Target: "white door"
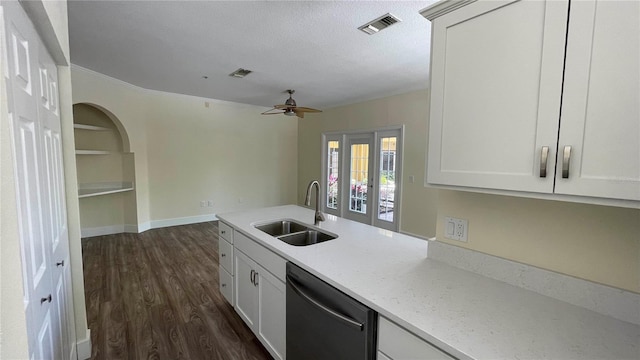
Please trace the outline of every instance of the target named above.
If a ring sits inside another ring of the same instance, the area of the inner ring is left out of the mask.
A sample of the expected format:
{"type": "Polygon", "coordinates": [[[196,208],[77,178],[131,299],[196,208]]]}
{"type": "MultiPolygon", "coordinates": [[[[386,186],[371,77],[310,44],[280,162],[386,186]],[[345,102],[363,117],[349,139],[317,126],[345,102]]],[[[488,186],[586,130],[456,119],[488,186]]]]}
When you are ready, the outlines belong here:
{"type": "Polygon", "coordinates": [[[54,256],[65,258],[68,265],[68,239],[66,233],[66,208],[64,204],[64,184],[62,170],[62,158],[60,138],[60,126],[57,107],[58,96],[55,65],[43,45],[30,21],[18,2],[4,2],[2,6],[4,22],[2,41],[7,54],[7,71],[3,74],[8,85],[8,114],[11,121],[18,200],[19,223],[24,285],[24,294],[31,359],[59,359],[70,355],[70,340],[67,332],[68,296],[67,278],[56,269],[54,256]]]}
{"type": "Polygon", "coordinates": [[[556,150],[562,83],[568,0],[552,1],[478,1],[435,19],[432,32],[431,97],[428,169],[428,182],[434,184],[552,193],[554,184],[553,173],[556,150]],[[546,168],[547,176],[539,170],[543,149],[548,149],[546,168]]]}
{"type": "Polygon", "coordinates": [[[254,283],[255,277],[255,263],[240,251],[235,251],[234,256],[234,260],[235,302],[234,306],[236,311],[249,327],[255,332],[257,328],[258,314],[258,302],[257,289],[254,283]]]}
{"type": "Polygon", "coordinates": [[[640,1],[579,1],[572,2],[569,23],[565,76],[556,184],[556,193],[621,199],[640,200],[640,1]],[[568,171],[563,178],[563,149],[571,146],[568,171]]]}
{"type": "Polygon", "coordinates": [[[346,160],[344,165],[349,169],[343,178],[342,187],[343,217],[352,220],[368,224],[371,224],[372,204],[375,204],[372,199],[373,191],[368,191],[374,187],[374,179],[372,155],[374,154],[374,148],[373,133],[368,134],[359,134],[347,135],[345,154],[346,160]]]}
{"type": "Polygon", "coordinates": [[[258,324],[258,335],[267,349],[275,359],[285,359],[286,345],[286,287],[284,283],[261,267],[258,267],[258,275],[256,279],[258,290],[259,317],[258,324]]]}

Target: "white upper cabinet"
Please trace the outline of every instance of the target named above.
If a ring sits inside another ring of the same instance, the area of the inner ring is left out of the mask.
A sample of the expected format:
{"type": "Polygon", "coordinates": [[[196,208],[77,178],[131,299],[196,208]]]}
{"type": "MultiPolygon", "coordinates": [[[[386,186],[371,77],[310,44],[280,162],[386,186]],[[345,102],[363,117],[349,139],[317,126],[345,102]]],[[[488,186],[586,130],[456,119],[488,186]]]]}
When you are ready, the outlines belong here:
{"type": "Polygon", "coordinates": [[[639,2],[614,2],[574,1],[569,8],[568,1],[522,1],[445,1],[426,9],[421,13],[432,22],[431,94],[427,182],[431,184],[522,193],[557,194],[630,200],[640,200],[640,172],[639,57],[639,2]],[[571,148],[568,164],[563,169],[565,150],[571,148]]]}
{"type": "MultiPolygon", "coordinates": [[[[571,4],[568,35],[563,102],[559,141],[560,149],[571,145],[571,153],[568,178],[557,177],[555,193],[621,199],[640,200],[640,1],[576,1],[571,4]]],[[[557,172],[561,172],[563,158],[561,153],[558,159],[559,166],[557,172]]]]}

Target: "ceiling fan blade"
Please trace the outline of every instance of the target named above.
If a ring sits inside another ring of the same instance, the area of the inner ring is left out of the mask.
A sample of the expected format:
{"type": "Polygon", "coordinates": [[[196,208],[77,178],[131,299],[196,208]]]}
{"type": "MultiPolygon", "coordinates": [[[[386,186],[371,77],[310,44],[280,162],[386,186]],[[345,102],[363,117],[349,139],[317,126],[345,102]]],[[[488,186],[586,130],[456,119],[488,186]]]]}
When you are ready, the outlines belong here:
{"type": "Polygon", "coordinates": [[[270,115],[283,114],[283,112],[281,111],[279,111],[281,109],[278,109],[274,107],[274,108],[268,110],[260,114],[265,115],[270,115]],[[276,110],[278,110],[278,111],[279,112],[272,112],[276,110]]]}
{"type": "Polygon", "coordinates": [[[313,113],[322,112],[321,110],[305,107],[296,107],[295,110],[296,112],[300,111],[301,112],[308,112],[313,113]]]}
{"type": "Polygon", "coordinates": [[[297,107],[292,110],[295,112],[296,116],[300,118],[304,118],[304,112],[302,111],[298,111],[297,107]]]}

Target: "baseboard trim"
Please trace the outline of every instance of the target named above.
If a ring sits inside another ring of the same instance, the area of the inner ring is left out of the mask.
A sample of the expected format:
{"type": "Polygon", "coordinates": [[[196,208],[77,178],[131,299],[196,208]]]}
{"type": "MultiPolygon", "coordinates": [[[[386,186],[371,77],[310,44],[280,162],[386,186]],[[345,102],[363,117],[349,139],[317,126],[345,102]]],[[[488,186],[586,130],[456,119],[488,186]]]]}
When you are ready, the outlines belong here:
{"type": "Polygon", "coordinates": [[[160,220],[152,220],[150,223],[150,229],[162,228],[172,226],[184,225],[204,222],[213,221],[218,219],[215,214],[205,214],[207,215],[202,215],[186,217],[166,219],[160,220]]]}
{"type": "Polygon", "coordinates": [[[137,225],[133,224],[115,225],[101,227],[87,228],[81,228],[81,238],[124,233],[141,233],[147,230],[172,226],[184,225],[205,222],[219,220],[215,214],[207,214],[204,215],[176,218],[157,220],[141,223],[137,225]]]}
{"type": "Polygon", "coordinates": [[[82,360],[88,359],[91,358],[91,330],[87,328],[85,338],[76,342],[77,354],[77,359],[82,360]]]}
{"type": "Polygon", "coordinates": [[[109,226],[98,227],[88,228],[81,228],[81,236],[82,238],[106,235],[122,233],[125,232],[125,225],[113,225],[109,226]]]}

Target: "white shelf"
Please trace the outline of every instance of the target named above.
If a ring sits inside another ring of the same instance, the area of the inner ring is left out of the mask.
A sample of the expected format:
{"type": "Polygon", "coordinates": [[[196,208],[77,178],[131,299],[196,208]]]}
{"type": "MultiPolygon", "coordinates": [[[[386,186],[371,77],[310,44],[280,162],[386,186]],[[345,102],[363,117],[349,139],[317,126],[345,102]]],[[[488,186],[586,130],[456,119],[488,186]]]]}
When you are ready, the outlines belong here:
{"type": "Polygon", "coordinates": [[[78,198],[83,198],[104,195],[117,193],[130,191],[134,190],[133,183],[129,182],[107,182],[103,183],[91,183],[79,184],[78,193],[78,198]]]}
{"type": "Polygon", "coordinates": [[[96,150],[86,150],[76,149],[76,155],[107,155],[112,153],[110,151],[96,150]]]}
{"type": "Polygon", "coordinates": [[[77,129],[87,130],[94,131],[110,131],[113,129],[98,126],[82,124],[74,124],[74,128],[77,129]]]}

